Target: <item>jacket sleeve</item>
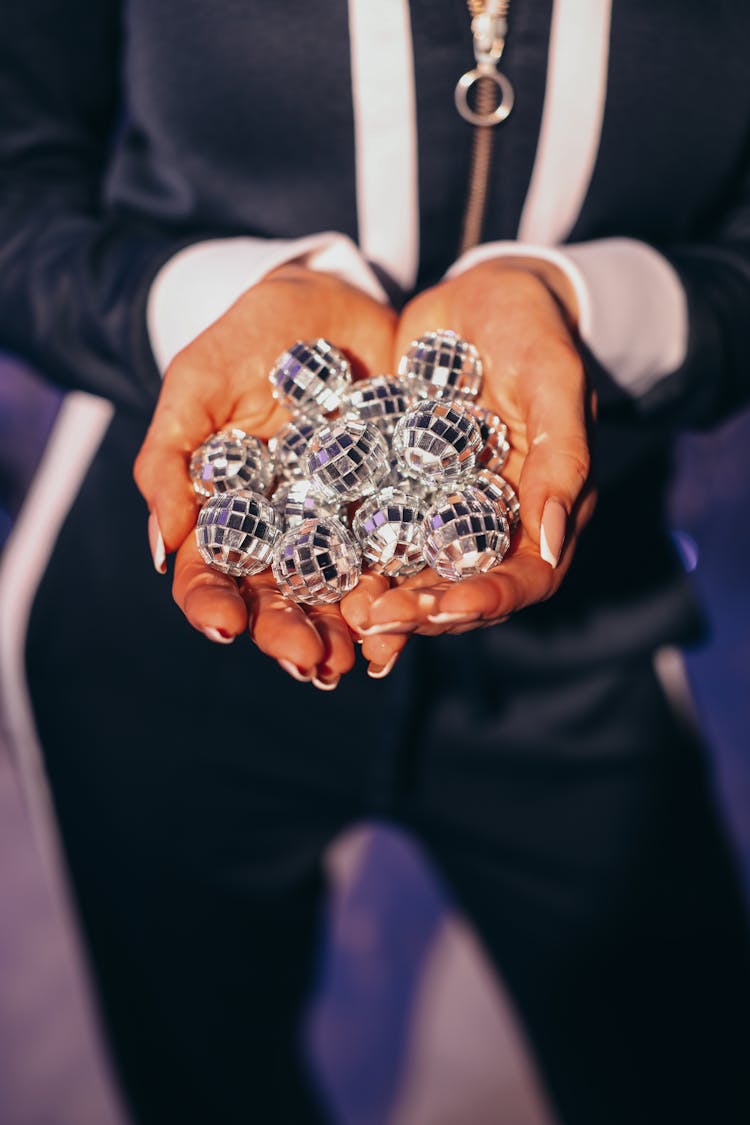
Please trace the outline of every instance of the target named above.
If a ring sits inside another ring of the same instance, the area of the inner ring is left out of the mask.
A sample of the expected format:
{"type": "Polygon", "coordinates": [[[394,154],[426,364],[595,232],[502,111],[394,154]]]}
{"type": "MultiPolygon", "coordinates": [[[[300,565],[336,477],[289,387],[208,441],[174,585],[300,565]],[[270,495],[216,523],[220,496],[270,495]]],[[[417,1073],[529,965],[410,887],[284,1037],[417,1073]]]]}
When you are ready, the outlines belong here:
{"type": "Polygon", "coordinates": [[[680,277],[686,293],[688,314],[688,337],[685,358],[677,369],[653,387],[644,398],[640,408],[648,415],[668,417],[679,425],[694,428],[704,428],[724,419],[750,402],[750,149],[748,145],[744,169],[737,177],[731,197],[715,205],[713,217],[706,220],[702,234],[688,243],[664,247],[664,253],[680,277]]]}
{"type": "Polygon", "coordinates": [[[592,294],[592,339],[584,341],[584,350],[604,410],[619,419],[671,430],[705,429],[721,422],[750,403],[750,151],[746,153],[724,198],[714,200],[686,239],[647,248],[653,260],[661,259],[661,282],[657,289],[645,277],[640,288],[636,277],[629,282],[630,291],[639,288],[634,300],[609,301],[609,310],[602,308],[611,281],[623,288],[614,266],[600,276],[592,267],[595,243],[570,248],[571,257],[582,270],[592,294]],[[662,355],[672,357],[656,375],[635,388],[619,378],[616,361],[594,343],[597,323],[609,318],[614,322],[622,348],[629,338],[637,352],[639,338],[649,329],[662,334],[662,355]],[[681,301],[662,279],[671,270],[683,296],[681,301]],[[635,308],[643,311],[637,316],[632,315],[635,308]],[[682,302],[685,312],[676,312],[682,302]]]}
{"type": "Polygon", "coordinates": [[[512,242],[485,243],[467,252],[450,268],[449,277],[489,257],[538,257],[566,271],[579,303],[581,347],[605,416],[659,430],[710,427],[750,402],[750,173],[738,171],[730,196],[714,205],[689,238],[676,244],[649,244],[631,238],[613,237],[551,247],[512,242]]]}
{"type": "Polygon", "coordinates": [[[3,31],[0,40],[0,347],[17,353],[46,376],[64,386],[89,391],[133,409],[151,408],[160,383],[145,328],[145,308],[150,282],[162,263],[188,242],[215,232],[168,231],[134,215],[118,214],[105,206],[104,175],[112,136],[120,115],[120,4],[114,0],[10,0],[3,8],[3,31]]]}

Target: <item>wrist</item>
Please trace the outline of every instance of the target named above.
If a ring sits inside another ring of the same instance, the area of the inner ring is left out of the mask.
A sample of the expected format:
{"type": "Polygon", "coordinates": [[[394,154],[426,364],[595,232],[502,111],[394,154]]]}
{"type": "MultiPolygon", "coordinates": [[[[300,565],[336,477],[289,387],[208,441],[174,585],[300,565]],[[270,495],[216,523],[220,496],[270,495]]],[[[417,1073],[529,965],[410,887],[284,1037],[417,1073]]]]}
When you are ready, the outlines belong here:
{"type": "Polygon", "coordinates": [[[580,311],[576,291],[568,274],[552,262],[537,257],[517,256],[504,256],[495,263],[499,268],[515,270],[531,275],[543,283],[546,288],[556,300],[561,309],[570,328],[574,331],[578,327],[580,311]]]}

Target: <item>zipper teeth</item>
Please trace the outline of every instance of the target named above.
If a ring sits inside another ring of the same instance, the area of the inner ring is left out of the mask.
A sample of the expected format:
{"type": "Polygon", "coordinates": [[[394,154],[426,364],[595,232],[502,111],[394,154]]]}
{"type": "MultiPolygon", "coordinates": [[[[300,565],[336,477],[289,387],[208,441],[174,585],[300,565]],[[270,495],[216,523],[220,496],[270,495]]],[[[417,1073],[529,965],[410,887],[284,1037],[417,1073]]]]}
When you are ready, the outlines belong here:
{"type": "MultiPolygon", "coordinates": [[[[494,144],[494,127],[477,125],[474,129],[466,205],[463,218],[459,255],[478,244],[481,238],[486,209],[490,169],[494,144]]],[[[490,79],[480,78],[476,89],[476,110],[482,114],[488,114],[492,111],[496,94],[494,84],[490,79]]],[[[485,0],[465,0],[472,19],[486,10],[485,0]]],[[[499,0],[496,13],[499,18],[506,18],[510,0],[499,0]]]]}
{"type": "MultiPolygon", "coordinates": [[[[464,214],[459,254],[462,254],[480,241],[483,227],[487,200],[489,175],[494,145],[494,126],[478,125],[474,129],[466,204],[464,214]]],[[[496,93],[494,84],[490,79],[482,78],[477,82],[476,99],[476,108],[479,113],[488,113],[492,110],[496,93]]]]}

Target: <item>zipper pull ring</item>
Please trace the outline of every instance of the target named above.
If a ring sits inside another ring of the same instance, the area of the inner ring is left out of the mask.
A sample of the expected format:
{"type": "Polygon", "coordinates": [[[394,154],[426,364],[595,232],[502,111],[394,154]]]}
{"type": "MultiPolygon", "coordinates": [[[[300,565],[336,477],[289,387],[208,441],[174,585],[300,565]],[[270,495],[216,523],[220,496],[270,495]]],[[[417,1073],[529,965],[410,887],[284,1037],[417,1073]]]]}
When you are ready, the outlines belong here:
{"type": "Polygon", "coordinates": [[[473,17],[471,25],[476,66],[461,76],[456,86],[454,96],[456,107],[463,119],[476,126],[493,126],[505,120],[511,112],[514,101],[514,92],[511,83],[498,67],[504,49],[507,30],[507,20],[505,14],[507,7],[501,0],[489,0],[485,8],[473,17]],[[486,113],[476,112],[469,104],[469,93],[474,85],[482,78],[487,78],[494,82],[499,94],[499,100],[494,110],[486,113]]]}

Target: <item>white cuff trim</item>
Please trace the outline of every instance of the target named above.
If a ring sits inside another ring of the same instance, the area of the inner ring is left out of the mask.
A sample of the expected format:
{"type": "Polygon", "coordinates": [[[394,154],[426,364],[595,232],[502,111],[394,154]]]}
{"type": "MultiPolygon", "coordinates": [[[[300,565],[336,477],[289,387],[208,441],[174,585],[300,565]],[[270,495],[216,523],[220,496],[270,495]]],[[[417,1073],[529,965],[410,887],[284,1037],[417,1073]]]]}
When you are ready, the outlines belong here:
{"type": "Polygon", "coordinates": [[[382,303],[387,303],[387,297],[377,278],[352,241],[338,232],[324,232],[294,240],[239,237],[206,241],[192,245],[178,252],[161,268],[151,285],[146,310],[147,327],[152,350],[159,370],[163,374],[177,353],[224,313],[250,287],[280,265],[294,261],[312,269],[339,277],[382,303]]]}
{"type": "Polygon", "coordinates": [[[554,248],[509,241],[483,244],[468,251],[451,268],[446,276],[454,276],[487,259],[512,256],[535,257],[549,262],[563,270],[573,286],[578,303],[580,336],[596,358],[622,388],[635,397],[640,397],[681,366],[687,354],[688,330],[687,300],[680,278],[668,261],[647,243],[624,238],[612,238],[554,248]]]}

